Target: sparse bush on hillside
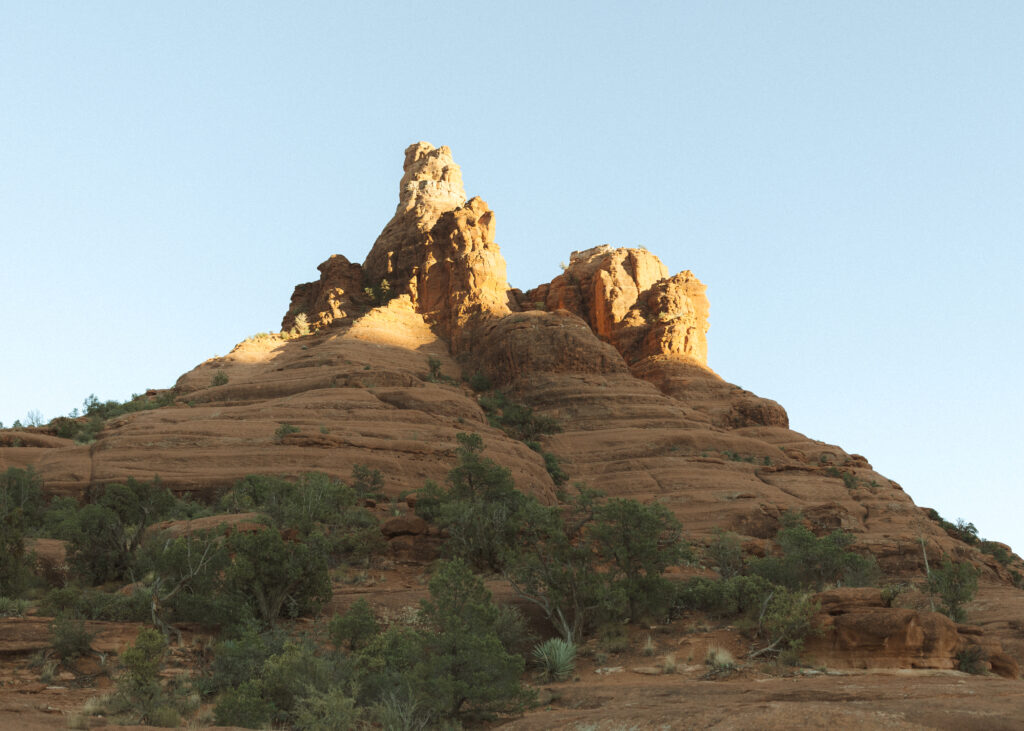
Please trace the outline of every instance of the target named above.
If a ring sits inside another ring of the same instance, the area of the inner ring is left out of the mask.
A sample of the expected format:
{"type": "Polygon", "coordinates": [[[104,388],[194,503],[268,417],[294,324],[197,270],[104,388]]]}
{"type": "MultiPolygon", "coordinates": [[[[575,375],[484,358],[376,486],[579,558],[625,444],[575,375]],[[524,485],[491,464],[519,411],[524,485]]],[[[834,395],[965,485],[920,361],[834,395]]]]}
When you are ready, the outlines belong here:
{"type": "Polygon", "coordinates": [[[416,510],[418,515],[436,523],[450,534],[445,547],[451,556],[461,558],[478,569],[499,570],[516,540],[519,528],[518,515],[526,497],[515,489],[510,471],[482,455],[483,441],[478,434],[461,433],[457,435],[458,445],[457,452],[458,462],[448,475],[448,489],[429,482],[417,497],[416,510]]]}
{"type": "Polygon", "coordinates": [[[93,635],[86,630],[84,621],[74,619],[62,614],[56,617],[51,625],[52,646],[58,657],[65,661],[84,655],[90,651],[93,635]]]}
{"type": "Polygon", "coordinates": [[[513,402],[503,392],[497,391],[480,397],[479,402],[492,426],[502,429],[510,436],[521,441],[535,441],[542,435],[559,433],[563,430],[554,418],[535,414],[532,408],[513,402]]]}
{"type": "Polygon", "coordinates": [[[1012,562],[1012,555],[1005,547],[996,542],[986,540],[982,540],[978,545],[979,550],[983,553],[993,556],[1001,565],[1006,566],[1012,562]]]}
{"type": "Polygon", "coordinates": [[[973,599],[977,591],[980,572],[968,562],[952,562],[946,557],[939,568],[932,568],[926,582],[926,588],[929,593],[940,598],[942,603],[940,611],[956,622],[964,622],[967,616],[964,605],[973,599]]]}
{"type": "Polygon", "coordinates": [[[819,538],[803,525],[799,514],[787,513],[783,520],[783,525],[775,539],[782,551],[782,556],[775,555],[751,560],[748,565],[750,573],[757,574],[777,584],[793,589],[811,588],[820,591],[828,584],[871,585],[877,580],[879,573],[873,557],[863,556],[848,550],[855,540],[850,533],[838,530],[819,538]]]}
{"type": "Polygon", "coordinates": [[[291,434],[299,433],[301,429],[293,425],[287,423],[283,423],[275,430],[274,437],[274,441],[279,444],[282,443],[285,437],[291,434]]]}
{"type": "Polygon", "coordinates": [[[214,387],[225,385],[229,382],[229,378],[226,372],[222,370],[217,370],[211,379],[211,386],[214,387]]]}
{"type": "MultiPolygon", "coordinates": [[[[295,530],[302,536],[318,534],[327,547],[331,563],[365,561],[383,549],[384,543],[376,517],[361,507],[361,495],[353,488],[323,473],[305,473],[293,482],[277,476],[252,475],[239,480],[231,490],[220,499],[222,509],[232,512],[258,511],[267,514],[275,527],[283,531],[295,530]]],[[[378,470],[369,470],[358,465],[352,470],[360,491],[378,493],[383,480],[378,470]]]]}
{"type": "Polygon", "coordinates": [[[744,566],[743,553],[740,538],[734,533],[727,533],[716,527],[711,543],[703,552],[710,563],[719,573],[723,579],[729,579],[742,573],[744,566]]]}

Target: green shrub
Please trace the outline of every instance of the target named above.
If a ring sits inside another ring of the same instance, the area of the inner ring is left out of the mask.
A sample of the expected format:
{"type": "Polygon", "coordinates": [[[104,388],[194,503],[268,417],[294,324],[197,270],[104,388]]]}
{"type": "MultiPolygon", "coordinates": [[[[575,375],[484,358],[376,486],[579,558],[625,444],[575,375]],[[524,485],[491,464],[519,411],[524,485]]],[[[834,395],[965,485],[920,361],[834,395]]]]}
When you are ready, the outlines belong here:
{"type": "Polygon", "coordinates": [[[431,631],[425,633],[424,644],[426,652],[417,673],[424,681],[425,703],[440,715],[453,718],[468,708],[478,712],[511,711],[522,707],[529,694],[519,684],[524,668],[523,658],[506,653],[494,629],[497,618],[497,611],[482,581],[474,576],[466,564],[458,559],[442,564],[430,582],[430,599],[422,602],[422,614],[431,631]]]}
{"type": "Polygon", "coordinates": [[[317,533],[300,542],[285,541],[277,530],[267,529],[252,533],[242,532],[232,534],[227,540],[227,547],[233,559],[224,572],[225,585],[249,603],[254,613],[266,626],[273,627],[286,605],[286,599],[291,601],[298,612],[311,612],[331,598],[331,586],[328,574],[326,542],[317,533]]]}
{"type": "Polygon", "coordinates": [[[368,498],[378,500],[384,497],[383,490],[383,475],[380,470],[370,468],[365,465],[359,464],[354,464],[352,468],[352,476],[351,474],[352,487],[356,492],[359,498],[365,499],[368,498]]]}
{"type": "Polygon", "coordinates": [[[541,677],[547,681],[561,682],[570,678],[575,670],[576,647],[572,642],[559,638],[552,638],[543,643],[536,646],[533,651],[534,660],[540,671],[541,677]]]}
{"type": "Polygon", "coordinates": [[[672,587],[663,576],[665,570],[688,559],[690,555],[688,546],[682,537],[682,525],[660,502],[644,505],[636,501],[616,498],[598,506],[594,512],[594,521],[587,533],[587,539],[598,557],[605,565],[604,577],[612,592],[620,592],[625,597],[628,618],[635,622],[643,617],[664,615],[672,601],[672,587]]]}
{"type": "Polygon", "coordinates": [[[299,700],[296,705],[292,720],[292,727],[300,731],[337,731],[341,729],[353,729],[362,726],[363,710],[356,705],[356,701],[341,688],[334,687],[324,691],[316,690],[299,700]]]}
{"type": "Polygon", "coordinates": [[[1001,565],[1006,566],[1010,564],[1012,560],[1012,555],[1007,551],[1005,547],[996,542],[984,540],[977,544],[982,553],[992,555],[1001,565]]]}
{"type": "Polygon", "coordinates": [[[28,601],[21,599],[16,599],[4,596],[0,596],[0,616],[5,617],[19,617],[24,616],[30,605],[28,601]]]}
{"type": "Polygon", "coordinates": [[[131,712],[139,722],[162,725],[153,721],[173,722],[177,726],[178,715],[162,687],[159,674],[167,651],[166,639],[157,631],[148,627],[139,632],[133,645],[125,650],[120,657],[121,673],[117,680],[116,696],[126,710],[131,712]]]}
{"type": "Polygon", "coordinates": [[[378,633],[379,628],[373,613],[366,599],[359,598],[349,609],[345,614],[335,614],[329,624],[329,635],[331,643],[337,648],[346,647],[351,651],[355,651],[363,646],[378,633]]]}
{"type": "MultiPolygon", "coordinates": [[[[385,545],[376,516],[360,507],[361,498],[356,490],[322,473],[305,473],[295,482],[278,477],[254,475],[243,478],[220,501],[222,509],[232,512],[258,511],[267,514],[275,527],[282,531],[297,531],[304,540],[316,534],[326,547],[327,557],[332,561],[362,561],[383,550],[385,545]]],[[[366,469],[358,465],[352,470],[363,490],[379,490],[382,480],[379,471],[366,469]]]]}
{"type": "Polygon", "coordinates": [[[127,622],[149,620],[152,594],[149,590],[142,588],[137,589],[130,594],[110,593],[95,589],[84,589],[72,586],[49,590],[40,603],[39,612],[45,616],[57,616],[63,614],[74,618],[90,620],[127,622]]]}
{"type": "Polygon", "coordinates": [[[434,522],[450,534],[444,548],[451,556],[463,559],[480,570],[499,570],[518,537],[520,525],[519,512],[526,499],[514,486],[509,470],[482,456],[483,442],[478,434],[461,433],[456,436],[459,445],[456,451],[458,462],[448,475],[447,490],[429,482],[419,494],[416,505],[417,515],[434,522]]]}
{"type": "Polygon", "coordinates": [[[511,654],[522,655],[526,653],[532,645],[535,638],[524,615],[517,607],[507,604],[498,604],[494,625],[494,629],[503,647],[511,654]]]}
{"type": "Polygon", "coordinates": [[[877,565],[872,557],[862,556],[848,550],[855,540],[847,531],[837,530],[826,536],[819,538],[803,525],[799,514],[787,513],[783,519],[783,525],[775,539],[783,554],[754,559],[749,562],[749,572],[762,576],[772,582],[794,590],[805,588],[812,588],[819,591],[827,584],[840,583],[848,585],[862,585],[875,583],[878,575],[877,565]]]}
{"type": "Polygon", "coordinates": [[[61,660],[66,661],[87,654],[91,649],[91,643],[93,639],[93,635],[87,631],[83,621],[71,619],[65,615],[58,615],[51,625],[51,644],[56,654],[61,660]]]}
{"type": "Polygon", "coordinates": [[[493,385],[489,377],[481,371],[477,370],[468,378],[468,384],[472,390],[478,393],[488,391],[492,389],[493,385]]]}
{"type": "Polygon", "coordinates": [[[967,615],[964,605],[973,599],[977,591],[980,572],[968,562],[957,563],[945,558],[939,568],[932,568],[926,583],[926,589],[933,596],[938,595],[942,602],[940,611],[956,622],[964,622],[967,615]]]}
{"type": "Polygon", "coordinates": [[[755,617],[751,615],[746,627],[756,636],[765,642],[764,646],[749,655],[753,657],[765,654],[774,655],[785,664],[796,664],[805,639],[810,635],[820,631],[816,623],[816,616],[821,607],[808,592],[792,591],[784,587],[776,587],[763,602],[761,610],[755,617]]]}
{"type": "Polygon", "coordinates": [[[274,437],[274,441],[279,444],[282,443],[285,437],[291,434],[299,433],[301,429],[293,425],[287,423],[283,423],[275,430],[274,437]]]}
{"type": "Polygon", "coordinates": [[[971,645],[956,654],[957,670],[971,674],[985,674],[987,667],[988,655],[980,645],[971,645]]]}
{"type": "Polygon", "coordinates": [[[554,418],[536,415],[532,408],[513,402],[504,394],[500,392],[480,397],[479,402],[492,426],[502,429],[510,436],[521,441],[534,441],[543,435],[561,432],[562,428],[554,418]]]}
{"type": "Polygon", "coordinates": [[[281,631],[258,634],[252,627],[237,637],[223,640],[213,647],[213,657],[208,674],[202,681],[203,690],[209,694],[215,694],[226,689],[240,687],[244,682],[260,675],[264,664],[268,658],[283,651],[287,638],[281,631]]]}
{"type": "Polygon", "coordinates": [[[777,586],[760,576],[738,576],[717,580],[700,577],[693,578],[677,586],[673,609],[673,615],[677,616],[689,609],[705,612],[714,617],[726,617],[744,614],[749,614],[760,611],[766,598],[772,594],[777,586]]]}
{"type": "Polygon", "coordinates": [[[227,690],[220,696],[214,709],[214,717],[216,726],[236,726],[246,728],[264,728],[269,724],[274,713],[274,706],[272,702],[263,697],[260,685],[256,680],[247,680],[238,686],[227,690]]]}
{"type": "Polygon", "coordinates": [[[742,546],[739,536],[734,533],[727,533],[716,527],[712,541],[705,551],[705,555],[709,562],[719,573],[723,579],[728,579],[741,573],[744,567],[742,546]]]}
{"type": "Polygon", "coordinates": [[[222,370],[217,370],[213,376],[211,380],[211,386],[214,387],[225,385],[229,382],[229,378],[226,372],[222,370]]]}

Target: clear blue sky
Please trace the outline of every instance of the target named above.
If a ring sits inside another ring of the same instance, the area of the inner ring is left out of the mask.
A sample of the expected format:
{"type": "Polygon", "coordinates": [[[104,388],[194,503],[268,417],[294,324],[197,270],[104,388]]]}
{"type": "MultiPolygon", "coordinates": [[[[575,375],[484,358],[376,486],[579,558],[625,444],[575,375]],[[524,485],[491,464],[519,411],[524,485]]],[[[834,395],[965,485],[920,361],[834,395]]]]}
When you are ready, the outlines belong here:
{"type": "Polygon", "coordinates": [[[316,278],[316,265],[334,252],[361,261],[396,204],[403,148],[418,139],[452,147],[468,189],[492,205],[512,285],[525,288],[550,279],[571,251],[604,243],[648,246],[673,272],[691,268],[710,287],[710,363],[722,376],[786,406],[794,429],[865,455],[920,503],[974,522],[984,536],[1024,548],[1024,389],[1021,385],[1024,253],[1024,6],[1015,2],[650,2],[444,3],[0,2],[0,302],[7,331],[0,360],[0,420],[7,424],[36,408],[48,419],[76,408],[87,395],[123,399],[148,387],[169,387],[179,374],[257,331],[277,329],[294,284],[316,278]]]}

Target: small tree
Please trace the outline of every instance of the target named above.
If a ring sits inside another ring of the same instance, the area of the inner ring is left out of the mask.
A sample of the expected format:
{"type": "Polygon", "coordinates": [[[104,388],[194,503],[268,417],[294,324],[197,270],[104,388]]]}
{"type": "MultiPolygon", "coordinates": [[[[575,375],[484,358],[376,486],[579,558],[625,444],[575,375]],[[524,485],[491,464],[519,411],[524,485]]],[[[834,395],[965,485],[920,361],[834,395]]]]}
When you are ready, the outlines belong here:
{"type": "Polygon", "coordinates": [[[440,714],[451,717],[459,714],[467,706],[478,711],[505,711],[519,707],[528,696],[519,682],[525,666],[522,658],[506,652],[495,631],[497,610],[483,584],[460,559],[443,564],[429,584],[431,599],[422,601],[423,617],[433,629],[425,638],[427,653],[419,667],[419,674],[425,685],[427,702],[440,714]]]}
{"type": "Polygon", "coordinates": [[[450,534],[446,548],[452,556],[461,558],[479,570],[499,570],[506,555],[516,541],[521,521],[517,517],[526,497],[515,489],[510,471],[482,455],[483,441],[479,434],[461,433],[457,435],[458,445],[457,452],[458,462],[448,475],[448,489],[444,490],[432,483],[427,484],[417,500],[416,512],[427,520],[433,520],[450,534]]]}
{"type": "Polygon", "coordinates": [[[966,618],[966,611],[963,606],[973,599],[977,591],[980,572],[968,562],[952,562],[945,557],[941,567],[933,568],[928,577],[926,585],[928,591],[932,596],[937,595],[941,600],[940,611],[956,622],[963,622],[966,618]]]}
{"type": "Polygon", "coordinates": [[[285,541],[277,530],[269,528],[251,533],[236,533],[229,537],[227,545],[233,556],[232,563],[226,568],[224,579],[229,588],[248,601],[266,626],[274,626],[289,598],[297,611],[308,610],[330,599],[331,591],[324,540],[315,535],[302,542],[285,541]]]}
{"type": "Polygon", "coordinates": [[[140,631],[135,640],[135,644],[124,651],[120,658],[120,664],[123,669],[117,683],[117,699],[126,710],[136,714],[138,722],[148,722],[154,714],[160,712],[162,716],[176,715],[167,698],[160,682],[159,672],[163,665],[167,649],[166,639],[157,630],[147,628],[140,631]]]}
{"type": "Polygon", "coordinates": [[[378,633],[379,629],[372,610],[366,600],[362,598],[353,603],[345,614],[337,614],[332,617],[329,626],[329,632],[331,643],[336,647],[346,646],[350,651],[354,651],[365,645],[368,641],[378,633]]]}
{"type": "Polygon", "coordinates": [[[752,560],[749,565],[751,572],[793,590],[810,588],[820,591],[827,584],[844,582],[853,585],[873,584],[878,572],[874,558],[865,557],[848,550],[855,540],[849,532],[838,530],[819,538],[803,525],[799,513],[787,513],[783,518],[783,526],[775,538],[783,554],[752,560]]]}
{"type": "Polygon", "coordinates": [[[666,609],[671,601],[671,587],[662,575],[667,567],[676,565],[689,555],[688,547],[682,537],[682,525],[661,503],[644,505],[634,500],[613,499],[596,508],[594,522],[588,533],[588,540],[599,558],[605,562],[607,569],[604,575],[614,591],[621,590],[628,604],[628,619],[638,621],[644,613],[666,609]]]}
{"type": "Polygon", "coordinates": [[[714,537],[711,543],[705,551],[705,555],[723,579],[729,579],[740,574],[744,568],[743,553],[739,536],[734,533],[723,531],[718,527],[714,531],[714,537]]]}

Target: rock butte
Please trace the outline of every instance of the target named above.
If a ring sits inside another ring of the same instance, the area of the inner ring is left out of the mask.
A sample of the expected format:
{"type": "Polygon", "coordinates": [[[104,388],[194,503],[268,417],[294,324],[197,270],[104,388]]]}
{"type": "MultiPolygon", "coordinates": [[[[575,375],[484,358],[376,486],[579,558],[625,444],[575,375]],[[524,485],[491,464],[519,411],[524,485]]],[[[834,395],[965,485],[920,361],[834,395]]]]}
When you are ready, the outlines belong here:
{"type": "MultiPolygon", "coordinates": [[[[545,439],[545,448],[560,457],[569,476],[611,495],[661,501],[679,516],[691,541],[707,543],[715,526],[741,534],[749,552],[764,553],[787,510],[799,510],[819,534],[839,527],[855,534],[858,549],[871,552],[889,576],[919,579],[923,575],[922,540],[932,561],[944,554],[982,568],[982,590],[971,614],[979,626],[959,626],[932,612],[884,607],[877,589],[839,589],[822,595],[824,634],[807,645],[808,662],[843,668],[954,668],[956,652],[973,643],[985,646],[994,672],[1016,678],[1024,647],[1019,620],[1024,612],[1024,592],[1013,588],[1007,566],[944,533],[895,482],[874,471],[866,458],[790,430],[784,407],[723,380],[707,366],[708,302],[704,284],[689,270],[673,275],[646,249],[599,247],[572,253],[567,268],[552,281],[524,291],[510,287],[495,235],[495,215],[480,197],[466,198],[460,169],[448,149],[420,142],[406,149],[397,209],[360,265],[335,254],[319,265],[320,279],[296,286],[281,328],[290,330],[304,313],[312,333],[295,339],[253,338],[237,345],[227,356],[209,359],[177,380],[175,405],[112,419],[94,443],[84,446],[38,431],[21,433],[23,446],[0,446],[0,468],[34,465],[52,492],[80,495],[94,485],[158,475],[172,490],[211,493],[248,474],[323,471],[346,479],[355,463],[382,470],[391,498],[444,477],[453,464],[456,433],[470,431],[482,434],[488,456],[511,469],[519,489],[554,501],[554,485],[539,454],[489,425],[474,393],[457,379],[480,370],[515,399],[559,420],[565,431],[545,439]],[[436,359],[446,380],[429,378],[428,359],[436,359]],[[275,440],[275,430],[284,422],[301,430],[275,440]],[[853,475],[857,487],[848,488],[830,467],[853,475]],[[383,287],[396,297],[375,307],[383,287]],[[211,386],[217,372],[229,376],[226,385],[211,386]]],[[[435,541],[414,519],[385,529],[397,556],[410,561],[430,554],[435,541]]],[[[1011,567],[1024,568],[1016,555],[1011,567]]]]}

